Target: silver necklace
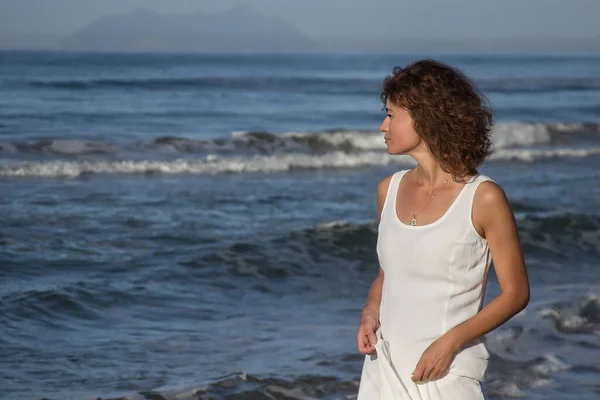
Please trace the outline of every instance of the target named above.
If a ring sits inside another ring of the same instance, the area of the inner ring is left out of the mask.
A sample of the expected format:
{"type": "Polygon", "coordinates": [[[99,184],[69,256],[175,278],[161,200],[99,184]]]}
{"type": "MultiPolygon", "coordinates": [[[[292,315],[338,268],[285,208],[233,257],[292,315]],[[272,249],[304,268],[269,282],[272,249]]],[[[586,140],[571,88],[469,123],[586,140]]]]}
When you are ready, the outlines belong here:
{"type": "MultiPolygon", "coordinates": [[[[433,190],[429,200],[427,203],[419,212],[415,213],[416,195],[416,188],[413,198],[413,209],[412,218],[410,222],[411,226],[416,226],[417,222],[416,217],[431,203],[435,196],[434,192],[438,189],[433,190]]],[[[441,190],[445,186],[449,179],[450,175],[446,178],[446,179],[443,184],[439,189],[441,190]]],[[[416,179],[415,188],[418,184],[418,180],[419,176],[417,176],[417,181],[416,179]]]]}

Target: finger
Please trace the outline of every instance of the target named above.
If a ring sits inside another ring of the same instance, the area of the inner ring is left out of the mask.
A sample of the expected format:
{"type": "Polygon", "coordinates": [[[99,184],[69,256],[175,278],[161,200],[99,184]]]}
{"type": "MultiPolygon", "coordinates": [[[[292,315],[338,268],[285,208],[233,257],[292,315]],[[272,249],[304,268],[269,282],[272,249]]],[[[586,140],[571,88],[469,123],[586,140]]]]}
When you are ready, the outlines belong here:
{"type": "Polygon", "coordinates": [[[423,374],[425,370],[425,366],[424,362],[420,360],[415,370],[412,375],[412,378],[411,378],[413,382],[421,382],[423,377],[423,374]]]}
{"type": "Polygon", "coordinates": [[[436,379],[440,379],[444,378],[447,374],[447,368],[440,368],[436,379]]]}
{"type": "Polygon", "coordinates": [[[424,381],[428,382],[437,379],[438,371],[435,367],[430,369],[424,373],[424,381]]]}
{"type": "Polygon", "coordinates": [[[362,326],[360,326],[358,330],[356,338],[357,338],[358,347],[361,348],[363,348],[367,342],[366,332],[362,326]]]}
{"type": "Polygon", "coordinates": [[[438,370],[436,379],[440,379],[444,377],[446,374],[447,368],[439,368],[438,370]]]}
{"type": "Polygon", "coordinates": [[[374,331],[370,329],[366,331],[368,332],[367,333],[368,339],[370,344],[373,345],[377,343],[377,338],[374,331]]]}
{"type": "Polygon", "coordinates": [[[431,381],[437,379],[441,371],[441,370],[438,365],[433,365],[430,370],[429,375],[425,378],[431,381]]]}
{"type": "Polygon", "coordinates": [[[421,380],[423,383],[429,382],[431,374],[432,374],[432,369],[433,369],[430,365],[426,365],[423,371],[423,372],[421,380]]]}
{"type": "Polygon", "coordinates": [[[433,369],[431,380],[437,380],[442,378],[446,375],[449,367],[444,365],[446,364],[442,364],[437,366],[433,369]]]}
{"type": "Polygon", "coordinates": [[[358,348],[359,352],[363,354],[369,354],[373,351],[373,347],[370,344],[366,335],[359,335],[357,338],[358,348]]]}
{"type": "Polygon", "coordinates": [[[373,354],[375,353],[375,349],[374,345],[370,343],[370,340],[367,340],[365,344],[365,346],[367,350],[367,354],[373,354]]]}
{"type": "Polygon", "coordinates": [[[358,339],[357,337],[357,343],[358,351],[361,353],[366,354],[367,350],[365,340],[364,342],[363,338],[359,337],[358,339]]]}
{"type": "Polygon", "coordinates": [[[363,325],[359,326],[359,331],[357,336],[360,337],[366,348],[368,348],[368,352],[370,353],[374,351],[374,349],[373,345],[376,344],[377,340],[376,336],[372,331],[371,327],[363,325]]]}
{"type": "Polygon", "coordinates": [[[374,350],[375,351],[374,347],[368,344],[364,344],[362,348],[361,354],[362,353],[368,355],[373,354],[374,350]]]}
{"type": "Polygon", "coordinates": [[[360,329],[356,339],[357,341],[357,348],[360,353],[363,353],[364,349],[364,341],[360,332],[360,329]]]}

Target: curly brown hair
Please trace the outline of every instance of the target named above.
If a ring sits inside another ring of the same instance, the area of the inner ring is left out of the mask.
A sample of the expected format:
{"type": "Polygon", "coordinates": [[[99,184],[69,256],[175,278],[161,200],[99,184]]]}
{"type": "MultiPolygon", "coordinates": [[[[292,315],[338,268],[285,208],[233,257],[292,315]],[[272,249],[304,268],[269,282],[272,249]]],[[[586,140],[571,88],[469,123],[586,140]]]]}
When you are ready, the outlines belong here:
{"type": "Polygon", "coordinates": [[[432,60],[421,60],[403,67],[394,68],[393,75],[386,77],[383,83],[381,99],[385,106],[387,100],[397,106],[407,109],[413,119],[415,131],[425,142],[430,152],[439,163],[444,171],[452,174],[455,179],[476,174],[477,169],[491,152],[491,144],[492,112],[487,100],[478,90],[476,86],[460,71],[443,63],[432,60]]]}

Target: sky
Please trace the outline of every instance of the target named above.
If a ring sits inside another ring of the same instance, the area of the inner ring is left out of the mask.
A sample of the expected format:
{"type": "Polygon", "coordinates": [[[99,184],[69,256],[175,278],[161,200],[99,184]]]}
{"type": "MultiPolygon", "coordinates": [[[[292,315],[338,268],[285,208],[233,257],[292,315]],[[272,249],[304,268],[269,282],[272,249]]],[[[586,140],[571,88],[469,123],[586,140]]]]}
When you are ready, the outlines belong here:
{"type": "MultiPolygon", "coordinates": [[[[535,45],[548,49],[574,48],[600,50],[600,0],[332,0],[245,0],[253,7],[265,15],[279,15],[312,38],[333,48],[354,45],[381,49],[401,43],[461,43],[467,46],[481,44],[498,43],[514,47],[535,45]]],[[[124,13],[141,6],[165,13],[215,12],[229,8],[240,0],[0,0],[0,37],[5,43],[15,37],[30,37],[32,41],[67,35],[81,29],[102,15],[124,13]]]]}

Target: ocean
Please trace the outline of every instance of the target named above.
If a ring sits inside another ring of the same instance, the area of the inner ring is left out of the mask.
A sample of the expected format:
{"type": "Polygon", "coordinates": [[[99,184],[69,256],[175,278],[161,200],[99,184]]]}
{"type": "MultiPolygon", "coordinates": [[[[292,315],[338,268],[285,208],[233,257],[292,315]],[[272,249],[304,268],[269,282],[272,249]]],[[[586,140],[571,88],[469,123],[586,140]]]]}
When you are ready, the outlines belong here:
{"type": "MultiPolygon", "coordinates": [[[[14,52],[0,52],[0,399],[354,399],[364,357],[357,353],[355,339],[361,308],[378,269],[376,254],[376,184],[386,175],[415,164],[410,158],[387,155],[379,125],[384,116],[379,98],[380,82],[393,68],[424,56],[395,54],[198,54],[14,52]]],[[[600,55],[448,55],[432,56],[462,69],[477,83],[495,109],[494,152],[480,170],[504,187],[515,214],[532,286],[531,302],[523,312],[484,338],[492,356],[484,389],[490,399],[600,399],[600,55]]],[[[492,271],[485,301],[498,294],[498,282],[492,271]]]]}

